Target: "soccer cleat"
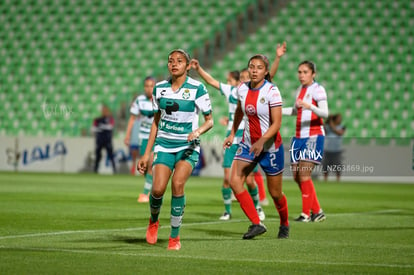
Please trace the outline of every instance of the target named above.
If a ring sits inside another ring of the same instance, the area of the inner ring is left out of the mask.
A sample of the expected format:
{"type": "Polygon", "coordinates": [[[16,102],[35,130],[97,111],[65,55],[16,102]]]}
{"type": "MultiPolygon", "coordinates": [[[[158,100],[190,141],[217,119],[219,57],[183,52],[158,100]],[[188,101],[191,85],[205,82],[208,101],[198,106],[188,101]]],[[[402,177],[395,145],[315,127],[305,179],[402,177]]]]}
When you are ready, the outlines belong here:
{"type": "Polygon", "coordinates": [[[265,214],[262,208],[262,207],[259,206],[256,208],[260,221],[264,221],[265,219],[265,214]]]}
{"type": "Polygon", "coordinates": [[[251,239],[266,232],[267,231],[266,227],[262,224],[261,223],[259,224],[254,224],[250,225],[247,232],[243,235],[243,239],[251,239]]]}
{"type": "Polygon", "coordinates": [[[149,195],[144,194],[140,194],[137,201],[140,203],[145,203],[149,202],[149,195]]]}
{"type": "Polygon", "coordinates": [[[289,226],[282,225],[279,227],[278,238],[279,239],[285,239],[289,238],[289,226]]]}
{"type": "Polygon", "coordinates": [[[156,244],[157,240],[158,230],[159,225],[159,221],[153,222],[152,222],[150,217],[149,223],[146,234],[146,239],[147,243],[152,245],[156,244]]]}
{"type": "Polygon", "coordinates": [[[322,208],[317,214],[313,214],[313,212],[311,216],[311,221],[314,222],[321,222],[325,220],[326,220],[326,216],[322,210],[322,208]]]}
{"type": "Polygon", "coordinates": [[[231,214],[227,213],[229,212],[224,212],[223,215],[218,219],[220,220],[227,221],[231,219],[231,214]]]}
{"type": "Polygon", "coordinates": [[[175,238],[170,237],[169,240],[169,241],[167,249],[170,250],[180,250],[181,246],[180,239],[180,237],[178,236],[175,238]]]}
{"type": "Polygon", "coordinates": [[[303,213],[301,213],[301,214],[298,218],[294,219],[295,221],[300,222],[310,222],[311,220],[309,216],[303,213]]]}

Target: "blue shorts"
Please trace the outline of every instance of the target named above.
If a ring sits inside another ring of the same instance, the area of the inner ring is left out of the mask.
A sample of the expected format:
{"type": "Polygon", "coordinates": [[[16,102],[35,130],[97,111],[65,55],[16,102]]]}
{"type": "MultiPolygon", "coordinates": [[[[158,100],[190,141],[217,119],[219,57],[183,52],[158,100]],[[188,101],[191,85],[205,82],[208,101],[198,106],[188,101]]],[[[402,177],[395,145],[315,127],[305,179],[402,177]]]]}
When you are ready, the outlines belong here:
{"type": "Polygon", "coordinates": [[[283,145],[280,145],[276,152],[262,152],[259,156],[255,157],[253,153],[249,154],[250,147],[242,142],[240,142],[239,147],[237,151],[234,159],[244,161],[250,163],[254,163],[259,164],[265,173],[267,175],[271,176],[275,176],[283,172],[284,168],[284,152],[283,145]]]}
{"type": "Polygon", "coordinates": [[[293,137],[291,143],[290,149],[289,151],[291,163],[297,163],[300,161],[306,161],[315,163],[320,164],[322,160],[324,145],[324,136],[318,135],[319,136],[314,136],[306,138],[299,138],[293,137]]]}
{"type": "Polygon", "coordinates": [[[140,146],[136,144],[130,144],[129,148],[130,148],[131,151],[135,150],[139,150],[140,146]]]}

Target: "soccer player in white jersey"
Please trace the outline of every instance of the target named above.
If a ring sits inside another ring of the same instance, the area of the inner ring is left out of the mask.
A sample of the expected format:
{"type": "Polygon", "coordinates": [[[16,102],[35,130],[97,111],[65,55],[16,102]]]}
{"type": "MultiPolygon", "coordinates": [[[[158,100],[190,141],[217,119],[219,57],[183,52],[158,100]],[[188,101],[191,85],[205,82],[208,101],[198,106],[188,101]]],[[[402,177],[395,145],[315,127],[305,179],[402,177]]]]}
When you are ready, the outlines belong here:
{"type": "Polygon", "coordinates": [[[319,222],[325,220],[326,216],[320,206],[311,176],[314,166],[321,163],[323,153],[324,135],[325,136],[322,118],[328,118],[328,105],[326,92],[323,86],[322,86],[314,80],[316,73],[316,67],[314,63],[310,61],[302,61],[298,67],[298,78],[301,84],[296,92],[296,102],[294,107],[283,108],[283,115],[296,115],[296,133],[291,142],[290,152],[291,166],[294,179],[298,184],[302,194],[302,214],[294,221],[305,222],[319,222]]]}
{"type": "Polygon", "coordinates": [[[282,173],[284,169],[284,153],[280,130],[282,114],[282,100],[280,90],[270,82],[269,67],[269,60],[263,55],[255,55],[248,61],[248,68],[251,81],[240,85],[237,90],[236,96],[238,100],[233,126],[230,135],[224,140],[224,147],[227,148],[231,146],[241,120],[245,119],[245,130],[234,160],[232,166],[230,185],[243,211],[252,223],[247,232],[243,235],[243,239],[251,239],[267,231],[266,227],[261,223],[251,198],[243,184],[249,174],[258,163],[266,175],[268,188],[280,217],[280,224],[278,238],[289,238],[288,208],[286,197],[282,191],[282,173]]]}
{"type": "MultiPolygon", "coordinates": [[[[129,146],[131,139],[131,133],[135,122],[137,118],[140,120],[140,125],[138,138],[141,144],[140,149],[140,154],[144,153],[146,148],[151,127],[153,121],[154,113],[152,105],[152,92],[155,85],[155,80],[152,76],[147,76],[144,81],[144,94],[137,97],[132,104],[130,110],[130,117],[127,128],[124,143],[129,146]]],[[[145,173],[145,181],[143,191],[138,198],[138,203],[145,203],[149,201],[149,193],[152,187],[153,178],[151,169],[145,173]]],[[[132,166],[136,167],[135,162],[132,166]]],[[[152,162],[152,154],[150,160],[152,162]]]]}
{"type": "MultiPolygon", "coordinates": [[[[234,113],[237,106],[237,98],[234,97],[235,90],[240,84],[240,75],[239,71],[233,71],[228,73],[227,80],[227,84],[221,83],[210,75],[209,73],[205,71],[196,59],[192,59],[191,63],[193,67],[204,80],[210,85],[220,91],[221,94],[226,97],[228,105],[227,137],[230,132],[233,124],[234,113]]],[[[224,176],[222,190],[222,195],[226,212],[220,217],[220,220],[230,220],[232,212],[231,209],[231,202],[232,192],[230,186],[230,171],[231,165],[238,147],[238,144],[243,135],[244,123],[241,122],[236,133],[232,146],[231,146],[225,150],[222,166],[224,171],[224,176]]],[[[259,203],[259,194],[258,187],[255,182],[253,172],[246,178],[246,183],[248,187],[248,191],[252,198],[259,215],[261,221],[265,220],[265,214],[259,203]]],[[[256,172],[257,168],[255,168],[256,172]]]]}
{"type": "Polygon", "coordinates": [[[191,78],[187,74],[190,66],[190,57],[184,50],[175,49],[168,56],[168,68],[170,75],[170,79],[157,83],[154,88],[153,95],[154,120],[151,129],[146,151],[138,163],[139,172],[144,174],[147,169],[152,147],[155,143],[153,170],[154,179],[150,199],[150,217],[146,235],[146,242],[154,245],[157,241],[160,209],[162,205],[164,194],[171,176],[172,199],[171,204],[171,230],[168,247],[169,250],[179,250],[181,246],[179,233],[185,206],[185,199],[184,190],[185,184],[199,158],[200,146],[200,135],[206,132],[213,126],[213,122],[210,98],[206,89],[202,83],[191,78]],[[204,117],[204,122],[199,128],[198,121],[198,115],[201,110],[204,117]]]}

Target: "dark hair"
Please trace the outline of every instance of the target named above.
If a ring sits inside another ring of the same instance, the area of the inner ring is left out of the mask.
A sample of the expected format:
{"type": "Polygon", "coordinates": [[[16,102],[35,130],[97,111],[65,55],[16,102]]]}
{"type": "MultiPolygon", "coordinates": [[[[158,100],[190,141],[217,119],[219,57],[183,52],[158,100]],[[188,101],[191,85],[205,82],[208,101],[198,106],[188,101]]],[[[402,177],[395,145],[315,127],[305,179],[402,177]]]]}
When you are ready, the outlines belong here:
{"type": "Polygon", "coordinates": [[[156,82],[155,78],[152,76],[147,76],[146,78],[145,76],[144,82],[148,80],[150,80],[154,82],[156,82]]]}
{"type": "Polygon", "coordinates": [[[186,59],[187,66],[189,63],[190,65],[191,58],[189,54],[185,51],[182,49],[175,49],[173,50],[169,53],[168,58],[174,53],[177,52],[183,54],[186,59]]]}
{"type": "Polygon", "coordinates": [[[259,59],[263,61],[265,65],[266,69],[269,72],[265,75],[265,79],[270,82],[271,82],[271,77],[269,71],[269,60],[265,55],[261,54],[256,54],[250,58],[248,62],[248,67],[251,61],[251,60],[255,59],[259,59]]]}
{"type": "Polygon", "coordinates": [[[302,62],[298,65],[298,67],[302,65],[307,65],[310,70],[313,72],[311,73],[316,73],[316,66],[314,62],[307,60],[306,60],[302,62]]]}
{"type": "Polygon", "coordinates": [[[234,79],[237,81],[240,81],[240,72],[236,70],[237,71],[233,71],[229,72],[229,75],[234,79]]]}

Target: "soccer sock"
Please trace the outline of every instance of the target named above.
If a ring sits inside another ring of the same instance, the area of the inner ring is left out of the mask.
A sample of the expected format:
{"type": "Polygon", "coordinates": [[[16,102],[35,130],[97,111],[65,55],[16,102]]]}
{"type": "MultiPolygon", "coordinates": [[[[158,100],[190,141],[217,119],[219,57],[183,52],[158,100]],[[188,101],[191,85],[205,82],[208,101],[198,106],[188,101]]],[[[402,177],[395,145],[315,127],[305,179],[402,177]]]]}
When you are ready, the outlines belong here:
{"type": "Polygon", "coordinates": [[[310,211],[312,206],[313,200],[313,194],[312,189],[313,183],[311,179],[307,180],[300,183],[300,187],[302,195],[302,213],[306,214],[306,215],[310,216],[310,211]]]}
{"type": "Polygon", "coordinates": [[[264,182],[262,174],[258,171],[254,173],[254,179],[257,185],[259,192],[259,197],[260,201],[264,200],[266,197],[266,191],[264,186],[264,182]]]}
{"type": "Polygon", "coordinates": [[[282,225],[289,226],[288,215],[288,207],[287,200],[285,194],[283,194],[282,198],[280,198],[277,202],[274,198],[273,200],[280,217],[280,225],[282,225]]]}
{"type": "Polygon", "coordinates": [[[231,214],[231,201],[232,203],[231,196],[232,192],[231,188],[227,188],[223,187],[222,190],[222,195],[224,203],[225,209],[226,212],[230,214],[231,214]]]}
{"type": "Polygon", "coordinates": [[[247,190],[245,190],[239,194],[235,194],[235,196],[239,202],[242,209],[246,215],[253,224],[260,224],[260,220],[257,211],[251,198],[247,190]]]}
{"type": "Polygon", "coordinates": [[[179,234],[180,227],[181,225],[184,212],[185,204],[185,195],[178,197],[172,196],[171,207],[171,238],[176,238],[179,234]]]}
{"type": "Polygon", "coordinates": [[[151,220],[152,222],[156,222],[158,219],[158,218],[163,201],[163,197],[158,198],[154,197],[151,193],[149,200],[151,216],[151,220]]]}
{"type": "Polygon", "coordinates": [[[255,188],[252,189],[248,188],[248,191],[253,201],[255,207],[256,209],[259,205],[259,201],[258,188],[256,185],[255,188]]]}
{"type": "Polygon", "coordinates": [[[320,205],[317,197],[315,188],[313,182],[312,183],[312,193],[313,199],[311,209],[313,214],[318,214],[321,208],[320,209],[320,205]]]}
{"type": "Polygon", "coordinates": [[[145,173],[145,182],[144,187],[143,194],[148,195],[152,188],[153,178],[153,176],[147,173],[146,175],[145,173]]]}

